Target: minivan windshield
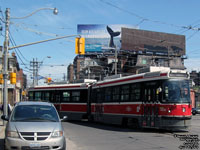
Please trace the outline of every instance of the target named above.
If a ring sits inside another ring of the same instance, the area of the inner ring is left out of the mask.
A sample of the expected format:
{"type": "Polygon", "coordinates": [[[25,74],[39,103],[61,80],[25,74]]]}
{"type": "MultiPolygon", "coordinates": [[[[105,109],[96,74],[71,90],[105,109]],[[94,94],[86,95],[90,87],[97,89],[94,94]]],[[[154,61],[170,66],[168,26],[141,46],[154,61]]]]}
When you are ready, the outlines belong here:
{"type": "Polygon", "coordinates": [[[16,122],[58,122],[59,120],[57,113],[54,107],[50,106],[42,105],[18,105],[20,106],[16,106],[13,112],[11,117],[11,121],[16,122]]]}

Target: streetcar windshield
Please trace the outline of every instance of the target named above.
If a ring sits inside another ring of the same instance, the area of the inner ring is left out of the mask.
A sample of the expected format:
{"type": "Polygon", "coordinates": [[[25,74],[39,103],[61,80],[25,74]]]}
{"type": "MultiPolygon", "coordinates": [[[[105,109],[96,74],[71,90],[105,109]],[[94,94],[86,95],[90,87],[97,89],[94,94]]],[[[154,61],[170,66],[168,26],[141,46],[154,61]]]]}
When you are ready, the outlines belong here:
{"type": "Polygon", "coordinates": [[[188,103],[190,102],[190,98],[189,81],[187,80],[168,80],[163,83],[163,102],[167,102],[180,103],[188,103]]]}

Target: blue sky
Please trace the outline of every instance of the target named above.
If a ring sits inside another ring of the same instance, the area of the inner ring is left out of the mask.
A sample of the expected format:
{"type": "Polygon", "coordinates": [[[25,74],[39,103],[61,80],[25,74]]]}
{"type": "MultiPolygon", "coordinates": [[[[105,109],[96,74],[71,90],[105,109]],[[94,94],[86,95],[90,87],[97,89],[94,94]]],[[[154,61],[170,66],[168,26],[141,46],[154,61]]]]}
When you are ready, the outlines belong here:
{"type": "MultiPolygon", "coordinates": [[[[0,0],[0,7],[4,17],[6,8],[10,8],[11,17],[22,17],[27,15],[40,8],[52,7],[51,8],[57,7],[59,14],[54,16],[51,10],[43,10],[25,19],[11,19],[10,32],[12,38],[16,45],[18,45],[47,39],[56,37],[56,35],[61,36],[77,34],[77,24],[125,24],[138,25],[139,29],[162,32],[185,35],[186,37],[186,55],[189,59],[185,60],[185,65],[189,71],[194,70],[194,69],[200,71],[200,35],[199,31],[183,28],[186,27],[191,26],[195,29],[200,28],[200,20],[199,11],[200,1],[194,0],[189,1],[187,0],[0,0]]],[[[75,37],[63,39],[21,48],[16,50],[21,59],[18,58],[21,68],[27,71],[30,67],[30,61],[37,58],[38,62],[44,60],[43,64],[39,70],[39,74],[46,76],[51,76],[53,80],[60,80],[63,78],[63,74],[67,72],[67,68],[68,64],[73,62],[75,55],[74,45],[75,37]],[[46,58],[47,56],[51,56],[51,58],[46,58]]],[[[5,31],[3,30],[0,37],[0,45],[3,45],[5,31]]],[[[2,25],[4,30],[4,25],[1,21],[1,27],[2,25]]]]}

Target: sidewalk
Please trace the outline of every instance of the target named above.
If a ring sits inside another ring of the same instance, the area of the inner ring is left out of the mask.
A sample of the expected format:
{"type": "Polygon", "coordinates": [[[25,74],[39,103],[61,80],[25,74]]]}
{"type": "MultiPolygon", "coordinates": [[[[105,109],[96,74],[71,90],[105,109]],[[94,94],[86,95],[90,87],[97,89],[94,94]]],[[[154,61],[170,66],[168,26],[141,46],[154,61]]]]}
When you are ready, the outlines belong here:
{"type": "Polygon", "coordinates": [[[5,125],[4,127],[3,122],[1,118],[0,120],[0,139],[4,139],[5,135],[4,133],[5,131],[5,125]]]}
{"type": "MultiPolygon", "coordinates": [[[[4,145],[5,131],[5,125],[4,127],[3,122],[1,118],[0,119],[0,150],[3,150],[4,149],[4,145]]],[[[0,115],[1,117],[1,112],[0,115]]]]}

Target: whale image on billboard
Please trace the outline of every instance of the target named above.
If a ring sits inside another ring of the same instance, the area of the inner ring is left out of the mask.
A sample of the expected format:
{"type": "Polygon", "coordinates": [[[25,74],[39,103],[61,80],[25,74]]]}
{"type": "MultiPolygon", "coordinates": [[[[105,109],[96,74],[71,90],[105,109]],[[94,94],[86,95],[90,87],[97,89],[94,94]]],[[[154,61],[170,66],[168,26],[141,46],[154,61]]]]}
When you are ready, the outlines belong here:
{"type": "Polygon", "coordinates": [[[138,27],[131,25],[114,25],[96,24],[79,24],[77,27],[77,33],[83,37],[85,38],[85,52],[88,53],[101,53],[109,51],[113,51],[113,49],[118,48],[118,49],[121,48],[121,31],[122,27],[128,28],[132,28],[136,29],[138,27]]]}

